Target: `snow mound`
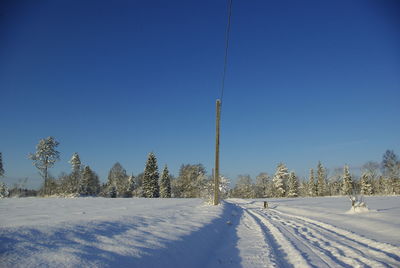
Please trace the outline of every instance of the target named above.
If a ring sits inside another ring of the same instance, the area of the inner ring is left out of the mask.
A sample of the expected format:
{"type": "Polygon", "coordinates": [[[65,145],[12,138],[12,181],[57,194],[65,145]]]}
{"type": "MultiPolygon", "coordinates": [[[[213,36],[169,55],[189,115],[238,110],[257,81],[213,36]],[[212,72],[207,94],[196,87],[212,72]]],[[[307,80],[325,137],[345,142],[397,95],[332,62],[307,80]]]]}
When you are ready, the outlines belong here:
{"type": "Polygon", "coordinates": [[[366,205],[364,202],[356,202],[352,208],[346,212],[346,214],[350,214],[363,213],[370,212],[370,210],[366,205]]]}

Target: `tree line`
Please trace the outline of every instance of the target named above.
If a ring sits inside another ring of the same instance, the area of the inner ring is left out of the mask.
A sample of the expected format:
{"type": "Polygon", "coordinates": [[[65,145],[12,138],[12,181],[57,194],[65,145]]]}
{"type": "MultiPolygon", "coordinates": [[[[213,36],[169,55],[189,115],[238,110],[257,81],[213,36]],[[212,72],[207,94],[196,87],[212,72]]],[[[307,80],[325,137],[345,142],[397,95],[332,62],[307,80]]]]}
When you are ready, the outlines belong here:
{"type": "MultiPolygon", "coordinates": [[[[50,175],[49,171],[60,158],[60,154],[57,150],[59,143],[53,136],[40,140],[36,147],[36,151],[28,156],[32,161],[43,179],[43,185],[36,194],[40,196],[100,196],[114,198],[119,197],[174,198],[199,198],[210,199],[213,193],[214,181],[212,176],[208,176],[205,167],[201,164],[190,164],[182,165],[176,178],[170,174],[166,164],[160,174],[156,157],[153,152],[149,153],[145,165],[144,171],[136,176],[128,174],[119,161],[110,168],[106,183],[101,183],[98,176],[89,166],[82,163],[78,153],[74,153],[69,161],[71,165],[71,173],[61,173],[57,178],[50,175]]],[[[326,168],[319,161],[315,171],[311,167],[308,178],[299,179],[294,171],[289,171],[284,163],[279,163],[272,177],[264,172],[259,174],[254,183],[250,175],[239,175],[235,188],[229,189],[230,179],[220,176],[220,186],[221,198],[233,197],[246,198],[317,196],[348,195],[356,194],[374,195],[400,194],[400,162],[396,154],[391,150],[386,150],[381,163],[369,162],[361,167],[362,172],[359,178],[350,173],[350,168],[346,164],[343,169],[335,169],[330,175],[326,168]]],[[[0,197],[5,197],[11,195],[33,195],[32,190],[16,188],[9,191],[4,183],[0,181],[0,197]]],[[[4,176],[2,156],[0,151],[0,177],[4,176]]]]}
{"type": "Polygon", "coordinates": [[[315,170],[311,168],[308,177],[300,180],[293,170],[289,172],[284,163],[278,164],[275,173],[271,176],[263,172],[259,174],[254,183],[249,175],[239,175],[237,182],[234,188],[229,191],[229,197],[247,198],[286,197],[326,196],[363,194],[364,195],[391,195],[400,194],[400,162],[396,154],[392,150],[388,150],[384,153],[382,163],[372,162],[368,162],[361,167],[361,176],[357,177],[356,175],[350,173],[350,169],[347,164],[341,169],[335,169],[330,175],[327,169],[319,161],[315,170]]]}
{"type": "MultiPolygon", "coordinates": [[[[98,196],[114,198],[144,197],[147,198],[168,198],[172,197],[179,198],[207,198],[211,197],[213,186],[213,179],[207,175],[205,167],[201,164],[187,164],[180,167],[178,178],[174,178],[170,173],[166,164],[160,174],[157,162],[157,158],[153,152],[149,153],[143,172],[135,176],[132,173],[130,176],[119,162],[115,163],[111,168],[108,174],[107,181],[102,184],[99,179],[99,176],[94,172],[90,166],[83,164],[78,153],[74,153],[69,161],[71,165],[71,172],[67,173],[63,172],[56,178],[52,176],[49,171],[60,158],[60,154],[57,150],[59,143],[53,136],[40,140],[36,147],[36,151],[27,156],[33,161],[33,165],[38,169],[40,175],[43,179],[43,183],[37,194],[40,196],[98,196]]],[[[228,180],[221,176],[221,186],[222,198],[228,191],[228,180]]],[[[4,183],[1,185],[2,197],[8,196],[9,193],[4,183]]],[[[0,154],[1,176],[4,174],[3,163],[0,154]]]]}

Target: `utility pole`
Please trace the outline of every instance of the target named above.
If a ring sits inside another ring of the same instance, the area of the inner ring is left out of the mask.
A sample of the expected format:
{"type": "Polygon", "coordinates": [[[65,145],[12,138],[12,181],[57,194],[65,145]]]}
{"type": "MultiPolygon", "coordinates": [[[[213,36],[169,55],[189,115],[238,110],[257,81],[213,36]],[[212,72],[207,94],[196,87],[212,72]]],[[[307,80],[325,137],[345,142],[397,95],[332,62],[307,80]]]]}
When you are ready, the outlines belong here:
{"type": "Polygon", "coordinates": [[[213,204],[218,206],[219,202],[219,154],[220,134],[220,117],[221,101],[217,98],[216,105],[216,140],[215,155],[215,159],[214,180],[214,197],[213,204]]]}

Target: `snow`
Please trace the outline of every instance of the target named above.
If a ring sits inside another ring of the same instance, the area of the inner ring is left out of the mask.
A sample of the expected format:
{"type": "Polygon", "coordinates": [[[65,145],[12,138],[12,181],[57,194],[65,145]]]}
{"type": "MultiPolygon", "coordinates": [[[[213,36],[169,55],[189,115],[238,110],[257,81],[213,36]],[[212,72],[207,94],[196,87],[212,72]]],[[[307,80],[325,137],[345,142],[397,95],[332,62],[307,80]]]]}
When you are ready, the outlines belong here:
{"type": "Polygon", "coordinates": [[[347,197],[324,197],[320,198],[291,198],[267,199],[270,209],[263,209],[263,200],[228,199],[219,206],[209,206],[199,199],[85,198],[9,198],[0,200],[0,267],[338,267],[400,267],[400,197],[368,197],[364,199],[370,210],[363,213],[348,214],[351,204],[347,197]]]}

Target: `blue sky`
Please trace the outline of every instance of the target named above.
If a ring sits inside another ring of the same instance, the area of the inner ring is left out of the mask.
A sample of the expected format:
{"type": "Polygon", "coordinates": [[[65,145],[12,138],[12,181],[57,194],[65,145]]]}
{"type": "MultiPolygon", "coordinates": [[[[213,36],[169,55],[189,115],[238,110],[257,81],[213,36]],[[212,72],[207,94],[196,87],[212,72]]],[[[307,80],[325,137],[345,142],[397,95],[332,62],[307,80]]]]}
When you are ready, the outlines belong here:
{"type": "MultiPolygon", "coordinates": [[[[39,185],[40,179],[27,154],[34,151],[39,139],[53,135],[60,143],[61,160],[52,170],[53,176],[70,169],[68,161],[73,152],[78,152],[84,164],[90,165],[105,181],[109,169],[118,160],[129,173],[137,174],[143,171],[147,155],[151,151],[155,152],[161,168],[166,163],[175,176],[182,163],[203,163],[211,174],[214,158],[215,100],[219,97],[223,64],[226,17],[226,1],[72,1],[2,1],[0,5],[0,68],[1,118],[0,145],[8,183],[28,176],[30,185],[39,185]]],[[[370,160],[380,161],[385,150],[392,149],[399,153],[400,115],[400,4],[396,1],[243,1],[233,0],[231,38],[221,124],[221,172],[234,180],[238,174],[255,175],[262,171],[273,173],[277,164],[282,162],[303,177],[319,160],[330,169],[348,164],[355,168],[370,160]]]]}

